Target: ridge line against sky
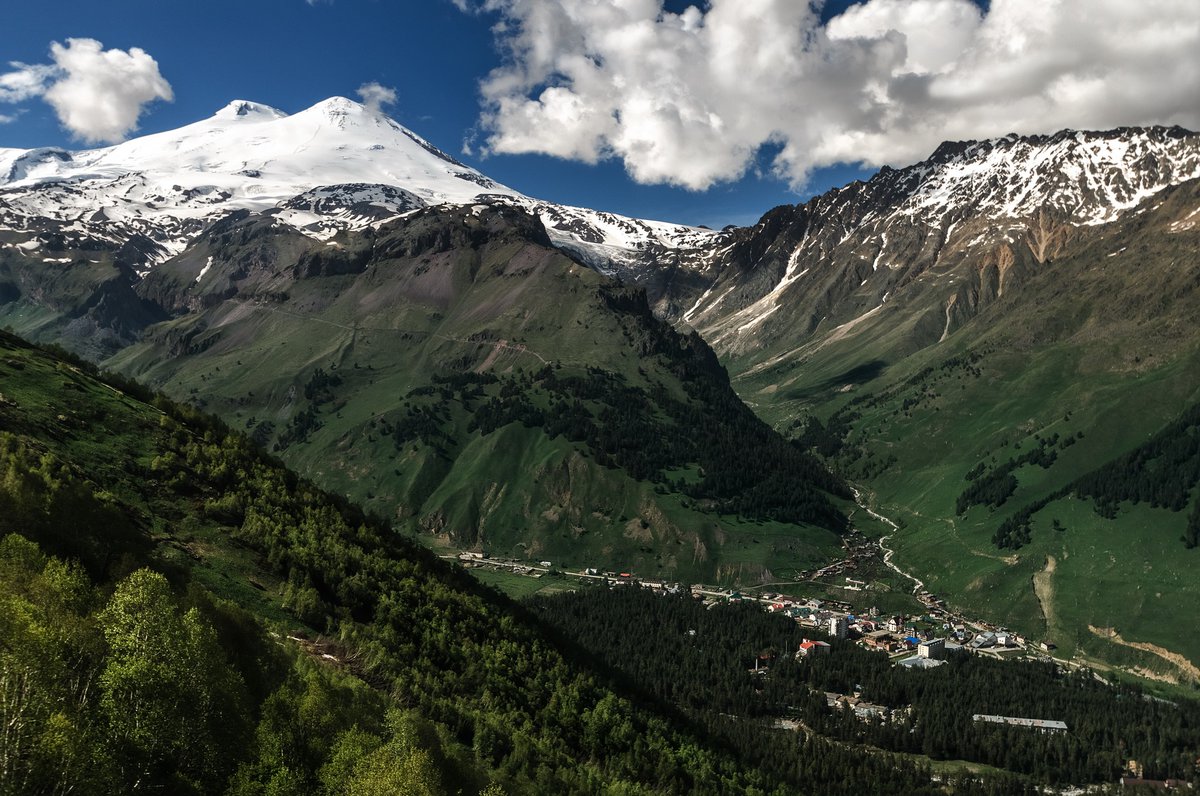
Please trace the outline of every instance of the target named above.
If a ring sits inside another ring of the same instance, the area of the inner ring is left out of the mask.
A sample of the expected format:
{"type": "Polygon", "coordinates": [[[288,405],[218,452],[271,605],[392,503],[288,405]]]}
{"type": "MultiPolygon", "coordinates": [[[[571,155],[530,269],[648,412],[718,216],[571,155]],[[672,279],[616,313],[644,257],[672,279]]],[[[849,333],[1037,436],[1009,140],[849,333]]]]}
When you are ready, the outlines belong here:
{"type": "Polygon", "coordinates": [[[639,216],[715,226],[751,223],[773,205],[796,202],[870,173],[882,164],[904,165],[926,157],[942,141],[1157,123],[1200,128],[1200,4],[1194,0],[991,0],[880,0],[803,3],[796,0],[713,0],[696,7],[670,0],[432,0],[420,3],[381,3],[370,0],[212,0],[202,5],[123,0],[99,4],[64,0],[56,15],[24,2],[9,11],[0,46],[0,146],[82,145],[168,129],[205,117],[235,97],[296,111],[329,96],[356,93],[445,150],[461,149],[483,172],[531,196],[639,216]]]}

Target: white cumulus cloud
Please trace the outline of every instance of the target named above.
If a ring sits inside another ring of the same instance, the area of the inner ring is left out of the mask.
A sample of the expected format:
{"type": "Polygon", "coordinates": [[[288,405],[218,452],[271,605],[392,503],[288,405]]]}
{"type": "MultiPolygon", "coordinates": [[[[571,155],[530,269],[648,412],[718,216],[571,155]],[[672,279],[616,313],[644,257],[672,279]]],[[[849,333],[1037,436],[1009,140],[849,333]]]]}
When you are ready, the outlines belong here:
{"type": "Polygon", "coordinates": [[[361,85],[357,91],[364,104],[372,111],[380,112],[383,107],[395,104],[397,97],[395,89],[384,86],[377,82],[372,81],[361,85]]]}
{"type": "Polygon", "coordinates": [[[951,68],[969,47],[982,22],[982,13],[973,3],[960,0],[874,0],[868,3],[850,7],[825,27],[830,38],[841,40],[856,38],[878,38],[894,30],[905,36],[906,56],[903,70],[919,73],[935,73],[951,68]]]}
{"type": "Polygon", "coordinates": [[[52,43],[50,49],[52,64],[29,65],[13,63],[14,71],[0,75],[0,102],[18,102],[39,96],[54,109],[60,122],[73,136],[87,142],[114,142],[122,140],[137,128],[137,123],[146,105],[157,99],[171,101],[173,97],[171,86],[161,74],[154,58],[139,48],[105,50],[98,40],[82,38],[52,43]]]}
{"type": "Polygon", "coordinates": [[[56,74],[55,66],[47,65],[30,65],[12,61],[10,65],[14,71],[0,75],[0,102],[11,103],[20,102],[41,95],[45,90],[46,86],[56,74]]]}
{"type": "Polygon", "coordinates": [[[455,0],[458,7],[499,17],[493,31],[506,60],[481,83],[483,151],[493,153],[540,153],[588,162],[619,157],[634,180],[700,189],[744,175],[763,145],[778,147],[774,171],[798,187],[814,168],[840,163],[905,165],[926,156],[942,140],[1158,123],[1200,126],[1200,2],[1184,0],[992,0],[986,12],[969,0],[868,0],[821,24],[821,0],[711,0],[678,14],[665,11],[662,0],[455,0]]]}

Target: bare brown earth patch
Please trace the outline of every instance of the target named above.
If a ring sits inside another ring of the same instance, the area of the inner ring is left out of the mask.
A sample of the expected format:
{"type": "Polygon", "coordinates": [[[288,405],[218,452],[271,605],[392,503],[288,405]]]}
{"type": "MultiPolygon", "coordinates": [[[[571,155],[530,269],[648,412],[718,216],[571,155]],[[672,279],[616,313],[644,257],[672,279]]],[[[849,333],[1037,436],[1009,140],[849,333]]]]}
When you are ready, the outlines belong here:
{"type": "Polygon", "coordinates": [[[1054,587],[1052,578],[1056,568],[1056,559],[1052,556],[1047,556],[1046,564],[1043,570],[1036,573],[1032,576],[1034,590],[1048,629],[1052,629],[1057,624],[1054,606],[1054,587]]]}
{"type": "MultiPolygon", "coordinates": [[[[1169,663],[1182,673],[1186,679],[1200,682],[1200,668],[1184,656],[1157,645],[1146,642],[1133,642],[1123,639],[1115,628],[1099,628],[1089,624],[1087,629],[1095,635],[1113,643],[1153,654],[1169,663]]],[[[1178,682],[1178,680],[1167,680],[1171,682],[1178,682]]]]}
{"type": "Polygon", "coordinates": [[[649,523],[645,522],[642,518],[636,517],[625,524],[624,537],[645,543],[653,542],[653,535],[649,523]]]}

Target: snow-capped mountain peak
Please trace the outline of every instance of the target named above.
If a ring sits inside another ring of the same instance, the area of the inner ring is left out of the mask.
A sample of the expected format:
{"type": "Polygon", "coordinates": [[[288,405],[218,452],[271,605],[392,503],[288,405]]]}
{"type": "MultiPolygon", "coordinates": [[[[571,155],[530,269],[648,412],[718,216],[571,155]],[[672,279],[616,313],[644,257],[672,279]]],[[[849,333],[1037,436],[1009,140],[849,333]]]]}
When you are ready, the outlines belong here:
{"type": "Polygon", "coordinates": [[[891,174],[913,186],[907,207],[917,214],[972,206],[976,213],[1006,218],[1021,218],[1043,210],[1055,210],[1076,224],[1093,225],[1109,221],[1167,186],[1200,176],[1200,155],[1195,134],[1180,128],[1155,127],[1151,128],[1125,128],[1104,132],[1062,131],[1050,136],[1009,136],[978,142],[948,142],[941,145],[927,162],[891,174]]]}
{"type": "Polygon", "coordinates": [[[278,109],[255,102],[244,100],[234,100],[216,112],[212,118],[217,119],[235,119],[247,122],[265,121],[286,117],[286,113],[278,109]]]}
{"type": "Polygon", "coordinates": [[[540,202],[496,182],[460,162],[379,111],[344,97],[331,97],[291,116],[268,105],[235,99],[208,118],[177,129],[143,136],[110,147],[74,152],[58,149],[0,150],[0,228],[34,231],[50,226],[56,232],[114,242],[138,233],[161,244],[160,260],[180,250],[211,222],[235,210],[274,214],[279,221],[322,239],[343,230],[378,224],[422,206],[505,202],[541,215],[556,240],[602,264],[649,246],[674,247],[707,231],[629,219],[540,202]]]}
{"type": "MultiPolygon", "coordinates": [[[[268,106],[241,100],[228,104],[211,117],[175,130],[140,137],[111,147],[68,154],[57,150],[31,150],[39,155],[39,168],[13,172],[0,186],[16,188],[63,181],[94,184],[104,180],[119,180],[135,173],[144,177],[150,192],[164,198],[181,189],[213,189],[229,193],[227,208],[264,210],[305,191],[325,185],[376,182],[408,189],[430,202],[468,203],[479,193],[484,176],[456,162],[386,116],[345,98],[333,97],[291,116],[268,106]]],[[[183,210],[178,201],[156,202],[156,208],[135,207],[144,215],[148,209],[174,215],[183,210]]],[[[94,197],[112,208],[125,204],[122,196],[94,197]]],[[[487,180],[486,189],[492,193],[517,193],[487,180]]]]}
{"type": "Polygon", "coordinates": [[[1153,197],[1169,188],[1200,178],[1200,134],[1177,127],[1147,127],[1095,132],[1068,130],[1044,136],[1007,136],[985,140],[942,143],[927,160],[904,168],[884,168],[869,179],[829,191],[800,206],[775,208],[754,227],[735,231],[727,245],[711,258],[705,280],[697,280],[693,295],[668,296],[663,306],[701,331],[719,351],[749,351],[799,318],[808,326],[832,325],[847,333],[859,321],[904,303],[905,291],[934,290],[946,298],[937,309],[945,337],[984,303],[1005,294],[1022,276],[1063,253],[1074,240],[1123,217],[1153,209],[1153,197]]]}

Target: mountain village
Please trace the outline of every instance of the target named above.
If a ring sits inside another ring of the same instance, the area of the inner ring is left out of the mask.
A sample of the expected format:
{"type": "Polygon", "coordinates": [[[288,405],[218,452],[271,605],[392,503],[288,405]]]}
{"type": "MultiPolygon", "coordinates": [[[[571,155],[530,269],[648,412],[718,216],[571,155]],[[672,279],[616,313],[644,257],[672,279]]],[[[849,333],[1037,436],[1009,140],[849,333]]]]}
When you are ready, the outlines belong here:
{"type": "MultiPolygon", "coordinates": [[[[1049,640],[1031,640],[1004,627],[983,620],[967,618],[949,609],[944,599],[925,590],[913,595],[925,608],[924,613],[913,615],[881,613],[878,609],[827,598],[805,597],[769,591],[757,591],[751,587],[731,588],[714,585],[679,583],[641,577],[633,573],[602,570],[590,567],[575,571],[557,570],[551,561],[528,562],[507,558],[495,558],[469,551],[445,556],[470,569],[487,568],[533,578],[555,576],[589,586],[644,588],[664,596],[688,593],[709,607],[736,602],[758,603],[766,612],[783,614],[800,625],[836,639],[850,639],[864,648],[886,654],[898,665],[916,669],[930,669],[942,665],[949,654],[964,652],[1003,658],[1031,657],[1046,660],[1056,646],[1049,640]]],[[[795,652],[798,657],[830,653],[831,646],[818,638],[804,641],[795,652]]],[[[869,593],[869,584],[845,575],[845,590],[869,593]]],[[[819,575],[828,575],[834,564],[819,571],[819,575]]]]}

